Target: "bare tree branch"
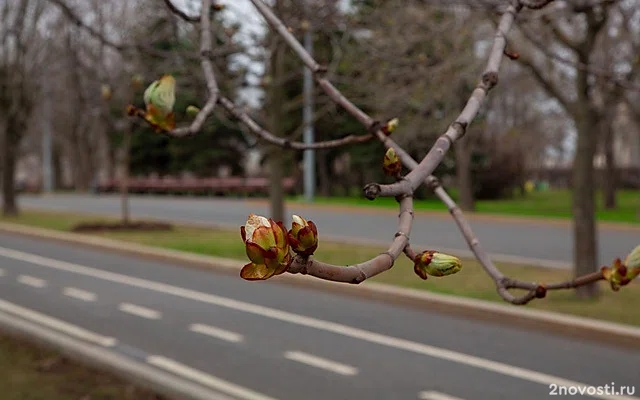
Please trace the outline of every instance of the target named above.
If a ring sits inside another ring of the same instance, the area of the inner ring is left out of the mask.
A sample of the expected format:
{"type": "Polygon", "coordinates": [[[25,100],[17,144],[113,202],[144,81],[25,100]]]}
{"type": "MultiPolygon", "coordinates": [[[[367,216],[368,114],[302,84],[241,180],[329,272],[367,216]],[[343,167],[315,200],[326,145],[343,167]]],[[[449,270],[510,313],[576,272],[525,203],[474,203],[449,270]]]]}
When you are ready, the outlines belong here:
{"type": "Polygon", "coordinates": [[[580,48],[580,42],[570,37],[566,32],[562,31],[556,22],[552,20],[548,17],[543,17],[542,21],[546,23],[550,26],[551,31],[559,41],[572,50],[578,52],[580,48]]]}
{"type": "Polygon", "coordinates": [[[398,227],[393,241],[387,251],[365,262],[359,264],[348,266],[337,266],[314,260],[308,257],[296,256],[293,261],[287,272],[306,274],[319,278],[332,281],[358,284],[391,268],[397,259],[404,251],[408,244],[412,226],[414,213],[413,210],[413,196],[404,196],[399,200],[400,206],[400,210],[398,227]]]}
{"type": "MultiPolygon", "coordinates": [[[[314,259],[310,256],[298,254],[286,267],[285,272],[306,274],[322,279],[339,282],[358,284],[391,268],[399,256],[403,253],[416,262],[418,255],[409,245],[413,221],[413,193],[421,184],[426,184],[446,205],[472,251],[489,276],[494,280],[498,292],[504,300],[513,304],[525,304],[536,298],[543,298],[548,290],[573,288],[605,279],[603,271],[586,275],[570,281],[548,284],[521,281],[504,276],[494,264],[482,247],[459,208],[432,174],[454,142],[464,135],[469,124],[475,119],[489,92],[498,82],[498,72],[506,51],[506,36],[522,8],[541,9],[554,0],[512,0],[503,13],[497,26],[490,54],[481,78],[459,115],[419,163],[389,137],[389,125],[375,120],[346,97],[326,78],[327,68],[321,65],[309,54],[282,22],[262,0],[250,0],[257,10],[313,73],[316,82],[333,102],[344,109],[368,130],[368,134],[309,144],[305,144],[278,137],[263,128],[229,99],[220,95],[210,58],[212,50],[212,36],[209,16],[212,8],[212,0],[202,0],[202,9],[200,19],[200,49],[201,65],[206,78],[209,96],[204,106],[190,126],[167,132],[172,136],[181,137],[198,133],[216,105],[220,105],[230,114],[242,122],[255,136],[272,144],[297,150],[330,148],[369,141],[376,136],[385,147],[394,149],[402,162],[411,171],[391,185],[372,183],[364,188],[366,197],[372,199],[382,196],[395,197],[399,203],[399,212],[397,228],[394,238],[386,251],[367,261],[346,267],[328,264],[314,259]],[[525,289],[527,293],[518,297],[510,293],[509,289],[525,289]]],[[[165,4],[177,15],[181,13],[170,0],[165,0],[165,4]]],[[[49,0],[58,3],[62,0],[49,0]]]]}
{"type": "Polygon", "coordinates": [[[277,145],[285,148],[289,148],[297,150],[316,149],[325,149],[343,146],[349,144],[362,143],[370,141],[375,137],[371,134],[366,134],[357,136],[351,135],[339,139],[313,143],[308,144],[299,142],[293,142],[286,138],[279,137],[274,135],[266,129],[262,127],[230,100],[223,96],[219,98],[219,103],[232,115],[246,125],[249,130],[258,137],[271,144],[277,145]]]}
{"type": "Polygon", "coordinates": [[[559,90],[558,86],[552,83],[549,77],[543,73],[542,68],[537,65],[527,54],[523,55],[521,51],[518,61],[519,62],[528,69],[536,80],[550,96],[555,97],[565,110],[570,114],[576,114],[576,105],[574,101],[572,101],[566,93],[559,90]]]}
{"type": "MultiPolygon", "coordinates": [[[[202,12],[200,18],[200,51],[201,65],[207,85],[209,96],[203,107],[197,114],[192,122],[189,126],[178,128],[165,133],[175,137],[183,137],[193,135],[199,132],[202,128],[206,120],[212,113],[218,101],[219,91],[211,59],[212,45],[212,35],[211,28],[210,11],[212,7],[212,0],[202,0],[202,12]]],[[[129,105],[130,114],[145,119],[145,112],[129,105]]]]}
{"type": "Polygon", "coordinates": [[[403,216],[408,212],[406,200],[411,199],[413,191],[424,181],[447,206],[463,234],[469,246],[485,270],[496,283],[497,291],[504,300],[517,305],[525,304],[535,298],[545,298],[547,290],[573,288],[605,279],[602,271],[569,281],[545,285],[532,282],[523,282],[505,277],[492,262],[478,241],[461,211],[444,190],[437,179],[430,174],[441,161],[450,144],[463,135],[466,127],[476,115],[482,102],[488,92],[497,82],[497,71],[506,46],[506,35],[518,11],[524,6],[531,8],[541,8],[551,1],[529,1],[517,3],[505,12],[498,27],[489,61],[482,80],[470,98],[458,119],[440,139],[420,164],[414,160],[396,144],[380,129],[380,125],[354,105],[345,97],[328,80],[318,77],[324,70],[304,49],[282,23],[261,0],[251,0],[259,11],[272,26],[285,40],[313,72],[319,85],[335,101],[376,134],[385,146],[400,150],[402,162],[413,171],[393,185],[370,184],[365,187],[365,195],[372,199],[378,196],[401,196],[399,231],[389,251],[363,263],[348,267],[333,266],[305,257],[297,256],[287,271],[291,273],[305,273],[323,279],[341,282],[358,283],[391,267],[402,251],[413,261],[417,254],[409,247],[408,232],[403,231],[403,216]],[[528,294],[517,297],[508,291],[513,288],[528,289],[528,294]],[[406,236],[406,241],[400,251],[392,251],[399,240],[406,236]],[[420,176],[426,172],[426,179],[420,176]]]}
{"type": "Polygon", "coordinates": [[[498,70],[503,57],[506,45],[506,36],[512,25],[516,15],[520,10],[522,5],[515,1],[516,5],[511,5],[504,11],[495,34],[494,40],[489,59],[481,80],[471,95],[462,111],[446,132],[439,137],[431,149],[419,164],[415,168],[409,167],[408,155],[399,154],[403,163],[413,170],[402,180],[390,185],[381,192],[388,196],[394,196],[409,192],[414,192],[433,172],[442,161],[446,153],[454,142],[465,134],[467,127],[476,116],[488,93],[498,82],[498,70]]]}
{"type": "MultiPolygon", "coordinates": [[[[188,22],[197,22],[201,20],[201,16],[190,16],[185,13],[175,6],[171,0],[163,0],[165,4],[170,10],[173,13],[177,15],[184,20],[188,22]]],[[[204,13],[204,8],[203,11],[204,13]]]]}
{"type": "MultiPolygon", "coordinates": [[[[617,74],[614,72],[575,60],[570,59],[552,52],[546,44],[540,40],[528,29],[520,27],[520,30],[527,39],[541,52],[546,56],[563,64],[589,73],[606,79],[611,81],[617,85],[631,91],[640,91],[640,85],[631,81],[628,77],[623,75],[630,75],[628,74],[617,74]]],[[[531,59],[523,59],[522,62],[530,69],[531,59]]]]}
{"type": "MultiPolygon", "coordinates": [[[[84,22],[73,9],[66,4],[63,0],[47,0],[59,8],[65,16],[77,26],[83,29],[102,44],[107,46],[119,52],[139,52],[156,57],[161,57],[165,58],[169,56],[171,52],[156,49],[149,45],[119,43],[112,40],[107,37],[101,32],[89,24],[84,22]]],[[[213,58],[213,57],[225,55],[238,49],[237,47],[233,46],[218,52],[213,52],[208,53],[208,57],[213,58]]]]}

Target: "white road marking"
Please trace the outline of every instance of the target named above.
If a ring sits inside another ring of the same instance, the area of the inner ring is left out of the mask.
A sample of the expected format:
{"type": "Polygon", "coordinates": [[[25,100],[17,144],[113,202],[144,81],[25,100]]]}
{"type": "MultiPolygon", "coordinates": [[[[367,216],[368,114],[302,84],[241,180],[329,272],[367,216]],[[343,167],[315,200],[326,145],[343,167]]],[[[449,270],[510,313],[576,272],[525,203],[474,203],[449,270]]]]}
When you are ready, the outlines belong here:
{"type": "Polygon", "coordinates": [[[71,287],[65,287],[63,290],[63,294],[70,297],[84,301],[91,302],[95,301],[97,296],[93,293],[84,290],[71,287]]]}
{"type": "Polygon", "coordinates": [[[134,315],[140,317],[148,319],[160,319],[162,314],[158,311],[144,307],[143,307],[128,303],[121,303],[118,308],[120,311],[134,315]]]}
{"type": "Polygon", "coordinates": [[[22,284],[38,288],[42,288],[46,286],[48,284],[45,280],[27,275],[20,275],[17,277],[17,281],[22,284]]]}
{"type": "MultiPolygon", "coordinates": [[[[51,268],[154,291],[223,307],[310,328],[333,333],[363,341],[474,367],[496,373],[545,385],[555,384],[559,386],[590,386],[586,384],[523,368],[458,352],[360,329],[341,324],[301,315],[263,306],[162,283],[53,259],[6,248],[0,246],[0,256],[51,268]]],[[[609,400],[640,400],[638,397],[626,396],[600,395],[596,394],[591,397],[609,400]]]]}
{"type": "Polygon", "coordinates": [[[419,393],[419,399],[424,400],[463,400],[463,399],[438,392],[434,391],[424,391],[419,393]]]}
{"type": "Polygon", "coordinates": [[[154,355],[147,358],[147,363],[175,374],[194,381],[213,389],[221,391],[245,400],[275,400],[275,399],[249,389],[221,379],[168,358],[162,356],[154,355]]]}
{"type": "Polygon", "coordinates": [[[339,363],[302,352],[289,351],[284,354],[285,358],[294,361],[330,371],[339,374],[349,376],[358,375],[358,369],[351,366],[339,363]]]}
{"type": "Polygon", "coordinates": [[[223,340],[236,343],[243,341],[243,336],[240,334],[203,324],[192,324],[189,328],[190,331],[206,335],[223,340]]]}
{"type": "Polygon", "coordinates": [[[103,336],[85,329],[48,316],[27,308],[2,300],[0,300],[0,310],[30,321],[59,331],[74,337],[90,342],[106,347],[114,346],[117,342],[114,338],[103,336]]]}

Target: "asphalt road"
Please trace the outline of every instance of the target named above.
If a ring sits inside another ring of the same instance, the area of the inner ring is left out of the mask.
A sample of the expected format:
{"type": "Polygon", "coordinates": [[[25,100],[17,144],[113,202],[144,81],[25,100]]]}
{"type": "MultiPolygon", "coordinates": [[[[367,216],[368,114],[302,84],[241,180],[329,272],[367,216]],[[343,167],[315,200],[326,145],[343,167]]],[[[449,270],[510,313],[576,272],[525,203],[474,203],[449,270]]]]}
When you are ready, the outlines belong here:
{"type": "Polygon", "coordinates": [[[463,400],[528,399],[537,400],[549,397],[554,385],[590,385],[589,390],[597,392],[595,385],[639,385],[640,351],[627,352],[602,345],[461,319],[271,282],[246,282],[235,276],[204,271],[40,240],[0,234],[0,310],[35,319],[33,311],[57,319],[56,326],[74,326],[91,331],[82,335],[110,350],[137,359],[174,374],[195,377],[241,399],[263,400],[390,399],[463,400]]]}
{"type": "MultiPolygon", "coordinates": [[[[485,249],[498,260],[537,264],[541,263],[551,267],[568,268],[573,258],[573,236],[570,226],[540,222],[526,224],[520,221],[478,219],[471,222],[472,228],[485,249]]],[[[187,222],[207,223],[239,229],[250,212],[268,216],[268,205],[243,200],[193,199],[144,196],[134,196],[130,199],[133,218],[148,217],[187,222]]],[[[346,238],[388,242],[393,238],[397,221],[397,214],[386,210],[362,212],[353,212],[342,210],[330,210],[289,205],[287,214],[297,213],[315,222],[321,234],[346,238]]],[[[451,217],[417,214],[411,236],[414,244],[444,251],[451,250],[462,256],[470,255],[464,238],[451,217]]],[[[23,196],[18,200],[21,206],[33,208],[94,213],[104,215],[119,215],[120,205],[118,196],[55,195],[43,197],[23,196]]],[[[608,265],[617,257],[624,258],[628,252],[640,243],[640,230],[625,230],[599,227],[599,265],[608,265]]]]}

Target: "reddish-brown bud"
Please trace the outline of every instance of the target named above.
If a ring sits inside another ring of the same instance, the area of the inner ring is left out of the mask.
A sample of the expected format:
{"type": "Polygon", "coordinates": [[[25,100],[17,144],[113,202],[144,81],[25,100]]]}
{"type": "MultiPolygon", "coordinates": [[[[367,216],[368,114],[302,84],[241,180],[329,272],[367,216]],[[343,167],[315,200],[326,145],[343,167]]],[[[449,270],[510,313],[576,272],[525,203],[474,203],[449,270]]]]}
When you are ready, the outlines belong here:
{"type": "Polygon", "coordinates": [[[542,285],[540,285],[536,288],[535,293],[536,298],[542,298],[546,297],[547,291],[547,289],[542,285]]]}
{"type": "Polygon", "coordinates": [[[309,256],[314,253],[318,246],[318,234],[316,225],[312,221],[308,221],[297,215],[292,215],[292,228],[288,233],[288,239],[292,249],[295,253],[304,256],[309,256]]]}
{"type": "Polygon", "coordinates": [[[135,106],[131,105],[127,105],[126,110],[127,115],[132,116],[136,115],[137,113],[137,109],[135,106]]]}
{"type": "Polygon", "coordinates": [[[394,132],[399,124],[399,120],[398,118],[394,118],[390,120],[382,127],[382,132],[387,136],[394,132]]]}

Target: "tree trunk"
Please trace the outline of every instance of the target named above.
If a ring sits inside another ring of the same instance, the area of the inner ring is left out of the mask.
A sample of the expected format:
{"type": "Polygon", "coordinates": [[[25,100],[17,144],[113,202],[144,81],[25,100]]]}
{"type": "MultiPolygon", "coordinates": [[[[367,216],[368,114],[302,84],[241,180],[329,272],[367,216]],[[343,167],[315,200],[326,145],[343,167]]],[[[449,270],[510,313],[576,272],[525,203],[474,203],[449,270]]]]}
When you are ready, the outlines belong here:
{"type": "Polygon", "coordinates": [[[16,129],[13,123],[8,123],[3,136],[3,144],[1,148],[3,149],[2,160],[2,194],[3,204],[2,208],[4,216],[14,216],[18,214],[18,210],[16,198],[15,185],[15,177],[17,157],[16,133],[11,130],[16,129]]]}
{"type": "MultiPolygon", "coordinates": [[[[580,118],[576,118],[578,131],[577,144],[573,167],[573,180],[572,184],[573,206],[574,264],[575,263],[574,273],[576,277],[597,271],[598,266],[597,237],[595,214],[595,174],[593,162],[597,147],[598,131],[597,120],[592,113],[587,112],[580,118]]],[[[596,283],[576,288],[578,298],[595,298],[598,294],[598,287],[596,283]]]]}
{"type": "Polygon", "coordinates": [[[131,139],[131,129],[129,126],[124,133],[122,152],[122,175],[120,180],[121,210],[121,225],[128,225],[130,222],[130,218],[129,195],[128,191],[129,181],[130,157],[131,139]]]}
{"type": "Polygon", "coordinates": [[[287,222],[284,217],[285,215],[284,192],[282,182],[284,175],[284,163],[283,150],[279,148],[275,147],[270,149],[268,156],[269,176],[269,186],[270,208],[270,217],[277,221],[282,221],[286,224],[287,222]]]}
{"type": "Polygon", "coordinates": [[[52,180],[54,191],[58,191],[64,189],[63,169],[62,164],[62,152],[60,146],[54,142],[53,146],[52,159],[52,163],[53,175],[52,180]]]}
{"type": "Polygon", "coordinates": [[[107,142],[107,179],[112,180],[116,178],[116,167],[117,163],[115,146],[111,145],[111,143],[107,142]]]}
{"type": "Polygon", "coordinates": [[[475,206],[473,190],[473,185],[471,173],[471,147],[469,138],[466,134],[455,143],[456,173],[457,183],[459,195],[459,205],[462,210],[467,211],[475,211],[475,206]]]}
{"type": "Polygon", "coordinates": [[[76,192],[86,192],[89,186],[89,183],[86,178],[87,174],[86,168],[83,161],[83,151],[77,139],[74,144],[74,152],[73,150],[74,158],[73,163],[74,188],[76,192]]]}
{"type": "Polygon", "coordinates": [[[612,118],[609,117],[604,120],[603,127],[604,150],[605,156],[605,167],[603,185],[604,207],[607,209],[615,209],[617,206],[616,198],[617,178],[614,151],[614,131],[612,128],[612,118]]]}

